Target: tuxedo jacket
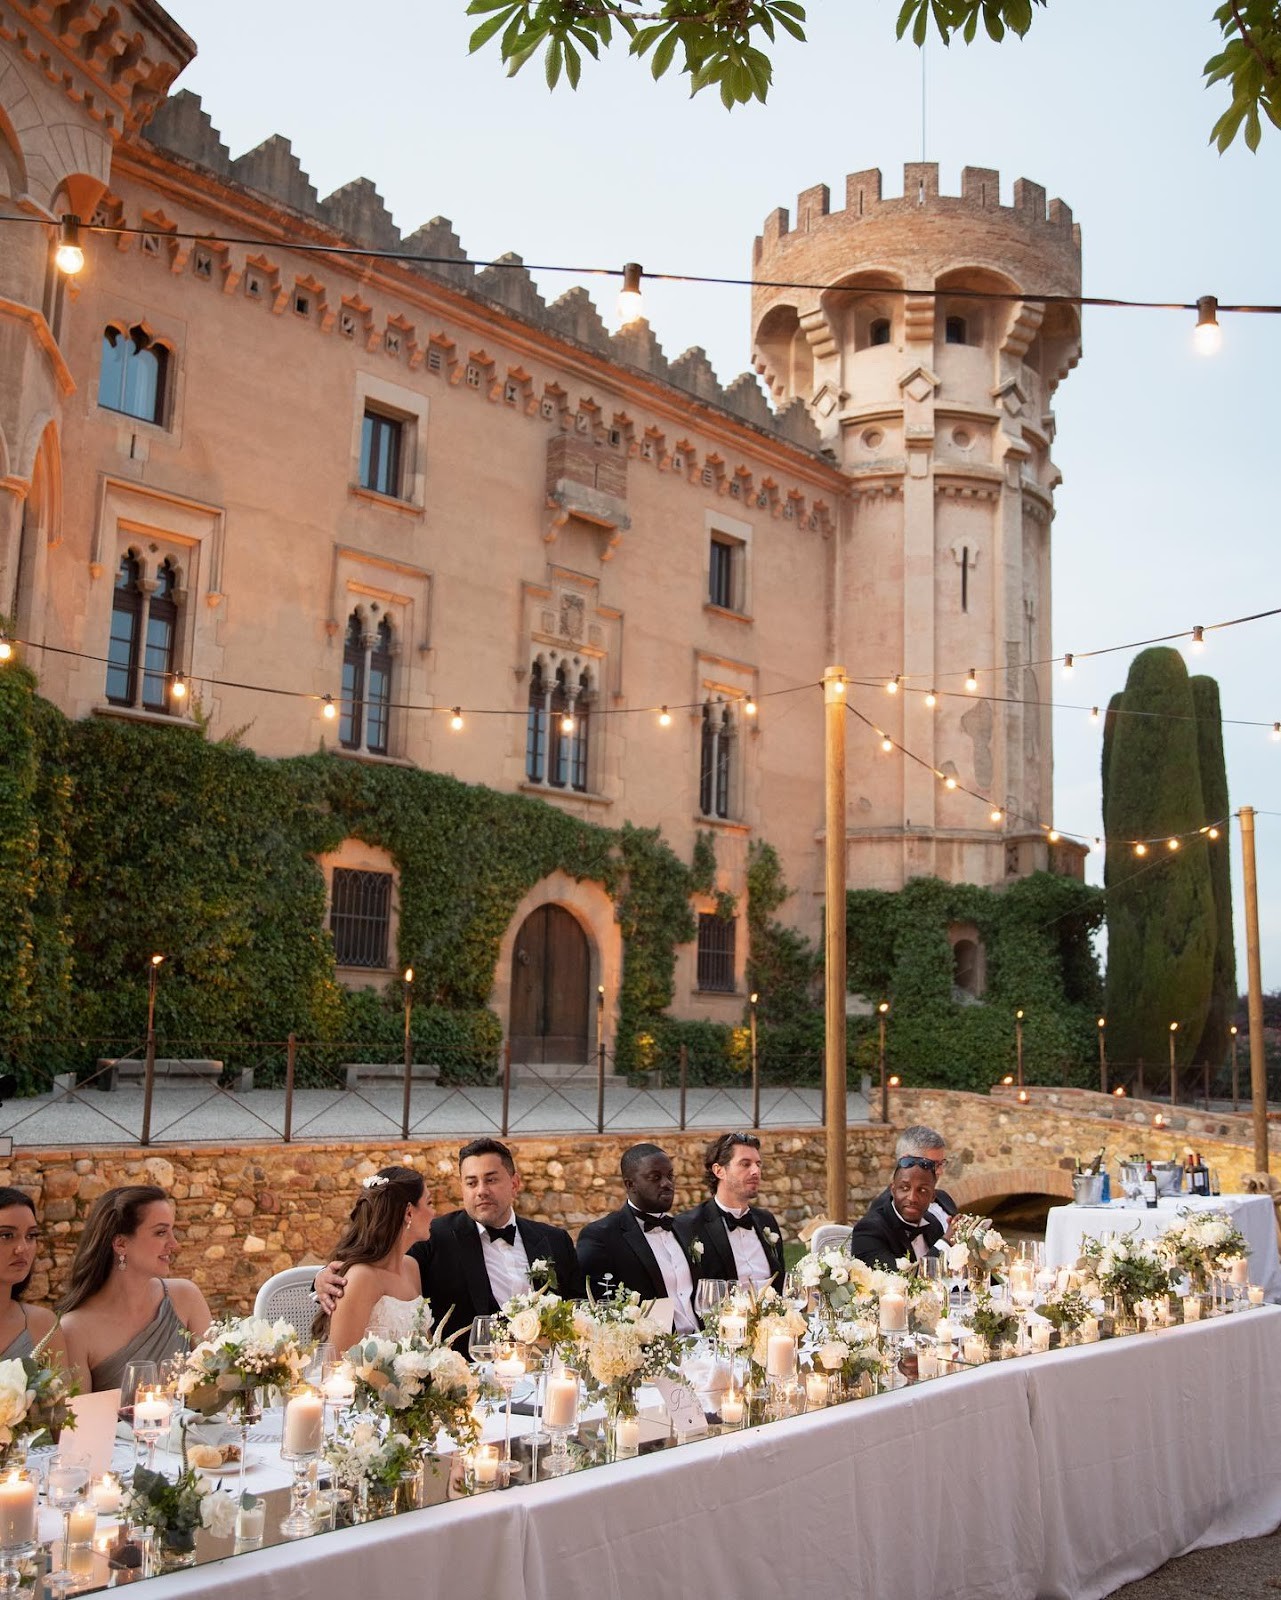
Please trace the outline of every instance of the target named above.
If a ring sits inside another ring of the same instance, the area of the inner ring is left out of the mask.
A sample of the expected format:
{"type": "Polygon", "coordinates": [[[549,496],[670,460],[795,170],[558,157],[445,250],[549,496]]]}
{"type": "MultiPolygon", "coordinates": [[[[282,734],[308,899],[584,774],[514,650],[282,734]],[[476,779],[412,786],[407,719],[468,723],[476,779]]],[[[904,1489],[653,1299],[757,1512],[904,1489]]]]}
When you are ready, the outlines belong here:
{"type": "MultiPolygon", "coordinates": [[[[723,1213],[713,1197],[677,1218],[677,1233],[695,1265],[695,1283],[702,1277],[737,1281],[738,1271],[723,1213]],[[692,1247],[695,1241],[702,1245],[701,1259],[692,1247]]],[[[785,1271],[781,1232],[772,1213],[754,1205],[748,1209],[753,1228],[760,1242],[770,1269],[772,1287],[781,1293],[785,1271]],[[772,1243],[765,1236],[767,1229],[778,1242],[772,1243]]]]}
{"type": "MultiPolygon", "coordinates": [[[[909,1231],[894,1211],[888,1190],[877,1197],[864,1216],[853,1227],[848,1248],[852,1256],[870,1266],[894,1270],[899,1260],[913,1255],[909,1231]]],[[[943,1236],[945,1229],[934,1214],[927,1212],[924,1218],[922,1236],[931,1250],[943,1236]]]]}
{"type": "MultiPolygon", "coordinates": [[[[478,1225],[464,1210],[458,1210],[438,1216],[432,1221],[429,1238],[412,1246],[409,1254],[419,1263],[423,1292],[445,1334],[468,1329],[476,1316],[496,1313],[500,1308],[489,1282],[478,1225]]],[[[516,1223],[530,1265],[539,1258],[550,1261],[556,1274],[556,1292],[566,1300],[582,1296],[582,1282],[571,1236],[563,1229],[517,1216],[516,1223]]],[[[457,1345],[465,1353],[465,1339],[457,1345]]]]}
{"type": "MultiPolygon", "coordinates": [[[[605,1293],[607,1276],[614,1285],[621,1284],[648,1299],[667,1297],[668,1291],[660,1265],[646,1238],[644,1229],[636,1211],[626,1202],[620,1209],[586,1225],[580,1232],[577,1246],[578,1262],[593,1296],[605,1293]]],[[[674,1219],[673,1235],[689,1255],[687,1239],[677,1230],[674,1219]]],[[[691,1281],[697,1283],[695,1264],[690,1260],[691,1281]]]]}

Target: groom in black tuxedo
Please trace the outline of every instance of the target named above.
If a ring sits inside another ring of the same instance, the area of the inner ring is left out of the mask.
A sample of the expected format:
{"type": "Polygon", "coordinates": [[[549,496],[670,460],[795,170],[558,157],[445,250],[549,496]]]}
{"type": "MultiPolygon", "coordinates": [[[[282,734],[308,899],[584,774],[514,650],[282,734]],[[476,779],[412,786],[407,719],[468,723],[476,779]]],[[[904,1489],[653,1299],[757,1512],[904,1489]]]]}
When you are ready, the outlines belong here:
{"type": "Polygon", "coordinates": [[[935,1162],[928,1157],[905,1155],[898,1158],[888,1189],[873,1201],[866,1214],[853,1227],[848,1248],[852,1256],[868,1265],[893,1271],[905,1257],[909,1262],[929,1256],[944,1234],[944,1226],[931,1211],[935,1198],[936,1183],[935,1162]]]}
{"type": "MultiPolygon", "coordinates": [[[[475,1316],[496,1313],[504,1301],[531,1288],[531,1269],[536,1260],[546,1262],[555,1278],[555,1291],[564,1299],[580,1298],[584,1289],[573,1242],[566,1230],[515,1216],[514,1203],[522,1184],[510,1148],[494,1138],[479,1138],[462,1147],[458,1156],[463,1208],[434,1217],[428,1239],[412,1246],[409,1253],[420,1266],[423,1294],[443,1335],[468,1331],[475,1316]]],[[[328,1311],[342,1293],[342,1279],[329,1267],[316,1278],[315,1290],[322,1307],[328,1311]]],[[[456,1346],[466,1353],[465,1336],[456,1346]]]]}
{"type": "Polygon", "coordinates": [[[620,1285],[648,1299],[669,1298],[674,1304],[674,1331],[681,1333],[697,1330],[692,1304],[695,1270],[670,1209],[676,1192],[672,1160],[657,1145],[642,1142],[624,1151],[620,1165],[626,1196],[623,1207],[586,1225],[580,1232],[577,1249],[579,1264],[593,1295],[603,1295],[608,1287],[620,1285]]]}
{"type": "Polygon", "coordinates": [[[697,1277],[739,1281],[769,1281],[776,1290],[782,1291],[785,1269],[781,1233],[773,1213],[755,1204],[762,1182],[761,1140],[749,1132],[725,1133],[708,1145],[704,1162],[707,1182],[713,1195],[701,1205],[677,1218],[677,1230],[697,1261],[697,1277]]]}

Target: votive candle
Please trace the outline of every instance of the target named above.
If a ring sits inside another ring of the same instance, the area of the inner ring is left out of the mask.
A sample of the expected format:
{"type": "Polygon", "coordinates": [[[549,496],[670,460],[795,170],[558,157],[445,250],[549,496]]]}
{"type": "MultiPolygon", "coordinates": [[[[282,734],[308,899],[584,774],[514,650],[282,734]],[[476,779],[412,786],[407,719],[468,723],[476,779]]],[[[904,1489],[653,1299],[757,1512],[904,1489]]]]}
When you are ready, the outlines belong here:
{"type": "Polygon", "coordinates": [[[265,1517],[266,1503],[262,1497],[254,1497],[252,1504],[247,1505],[243,1503],[243,1497],[237,1509],[235,1528],[235,1539],[247,1543],[260,1542],[265,1534],[265,1517]]]}
{"type": "Polygon", "coordinates": [[[805,1388],[807,1405],[817,1408],[826,1406],[829,1402],[830,1394],[830,1382],[825,1373],[810,1371],[805,1378],[805,1388]]]}
{"type": "Polygon", "coordinates": [[[91,1544],[96,1530],[98,1512],[96,1506],[91,1502],[84,1502],[71,1509],[68,1515],[67,1534],[69,1544],[73,1546],[91,1544]]]}
{"type": "Polygon", "coordinates": [[[1190,1295],[1183,1298],[1183,1311],[1185,1323],[1200,1320],[1202,1313],[1202,1303],[1199,1295],[1190,1295]]]}
{"type": "Polygon", "coordinates": [[[494,1368],[496,1376],[500,1380],[515,1381],[524,1375],[526,1370],[524,1359],[518,1354],[514,1353],[495,1361],[494,1368]]]}
{"type": "Polygon", "coordinates": [[[730,1313],[721,1317],[719,1326],[721,1339],[726,1346],[732,1349],[741,1347],[746,1338],[746,1318],[736,1313],[730,1313]]]}
{"type": "Polygon", "coordinates": [[[1265,1292],[1263,1286],[1251,1285],[1248,1289],[1248,1301],[1250,1306],[1255,1307],[1263,1305],[1265,1292]]]}
{"type": "Polygon", "coordinates": [[[1244,1287],[1248,1285],[1249,1279],[1249,1262],[1243,1259],[1233,1262],[1230,1271],[1230,1282],[1235,1287],[1244,1287]]]}
{"type": "Polygon", "coordinates": [[[120,1483],[114,1476],[108,1473],[94,1483],[91,1490],[91,1495],[97,1511],[105,1516],[113,1516],[119,1511],[122,1494],[120,1483]]]}
{"type": "Polygon", "coordinates": [[[640,1443],[640,1426],[639,1419],[635,1417],[618,1417],[615,1427],[615,1445],[617,1454],[637,1454],[640,1443]]]}
{"type": "Polygon", "coordinates": [[[475,1478],[478,1486],[491,1487],[496,1484],[498,1472],[498,1454],[495,1446],[487,1445],[479,1448],[475,1455],[474,1462],[475,1478]]]}
{"type": "Polygon", "coordinates": [[[940,1317],[936,1325],[935,1332],[936,1343],[948,1348],[941,1352],[945,1359],[950,1358],[950,1348],[955,1336],[950,1319],[946,1317],[940,1317]]]}
{"type": "Polygon", "coordinates": [[[917,1353],[918,1377],[923,1380],[938,1377],[940,1370],[939,1354],[936,1347],[930,1346],[922,1346],[917,1353]]]}
{"type": "Polygon", "coordinates": [[[0,1548],[12,1548],[33,1543],[35,1535],[37,1494],[35,1481],[15,1471],[0,1481],[0,1548]]]}
{"type": "Polygon", "coordinates": [[[1090,1315],[1083,1320],[1080,1329],[1083,1341],[1087,1343],[1098,1342],[1100,1335],[1099,1318],[1090,1315]]]}
{"type": "Polygon", "coordinates": [[[744,1402],[741,1394],[730,1389],[722,1398],[720,1404],[720,1416],[723,1423],[728,1424],[738,1424],[742,1422],[744,1413],[744,1402]]]}
{"type": "Polygon", "coordinates": [[[1046,1321],[1030,1324],[1031,1343],[1033,1351],[1045,1351],[1049,1349],[1051,1334],[1051,1326],[1046,1321]]]}
{"type": "Polygon", "coordinates": [[[983,1364],[987,1359],[987,1348],[985,1342],[977,1336],[971,1336],[964,1341],[963,1351],[965,1360],[972,1365],[983,1364]]]}

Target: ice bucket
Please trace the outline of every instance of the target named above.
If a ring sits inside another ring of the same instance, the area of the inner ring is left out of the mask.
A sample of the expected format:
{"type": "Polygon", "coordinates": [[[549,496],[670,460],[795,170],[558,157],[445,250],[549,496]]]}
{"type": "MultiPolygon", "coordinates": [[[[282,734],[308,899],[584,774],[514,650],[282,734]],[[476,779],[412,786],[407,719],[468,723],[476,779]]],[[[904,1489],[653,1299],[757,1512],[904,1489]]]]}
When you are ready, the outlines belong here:
{"type": "Polygon", "coordinates": [[[1091,1174],[1082,1173],[1074,1175],[1073,1180],[1074,1202],[1079,1205],[1094,1206],[1102,1205],[1105,1173],[1091,1174]]]}
{"type": "MultiPolygon", "coordinates": [[[[1152,1164],[1157,1183],[1158,1195],[1172,1196],[1181,1193],[1183,1168],[1178,1161],[1154,1161],[1152,1164]]],[[[1122,1162],[1121,1167],[1123,1187],[1127,1195],[1136,1195],[1140,1192],[1146,1169],[1144,1163],[1122,1162]]]]}

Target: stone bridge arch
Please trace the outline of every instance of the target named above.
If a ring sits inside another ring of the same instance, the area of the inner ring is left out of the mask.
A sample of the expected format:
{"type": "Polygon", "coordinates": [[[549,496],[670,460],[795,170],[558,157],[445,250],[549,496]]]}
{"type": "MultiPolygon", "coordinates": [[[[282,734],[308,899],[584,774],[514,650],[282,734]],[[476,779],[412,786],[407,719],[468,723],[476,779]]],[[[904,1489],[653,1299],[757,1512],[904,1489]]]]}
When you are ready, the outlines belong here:
{"type": "Polygon", "coordinates": [[[1024,1196],[1049,1196],[1057,1200],[1070,1201],[1073,1195],[1072,1178],[1072,1164],[1069,1160],[1067,1166],[1035,1165],[989,1168],[949,1182],[950,1173],[944,1179],[944,1186],[961,1210],[987,1215],[1003,1201],[1024,1196]]]}

